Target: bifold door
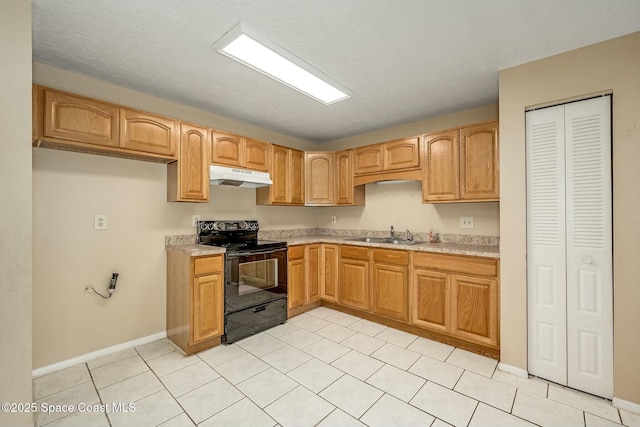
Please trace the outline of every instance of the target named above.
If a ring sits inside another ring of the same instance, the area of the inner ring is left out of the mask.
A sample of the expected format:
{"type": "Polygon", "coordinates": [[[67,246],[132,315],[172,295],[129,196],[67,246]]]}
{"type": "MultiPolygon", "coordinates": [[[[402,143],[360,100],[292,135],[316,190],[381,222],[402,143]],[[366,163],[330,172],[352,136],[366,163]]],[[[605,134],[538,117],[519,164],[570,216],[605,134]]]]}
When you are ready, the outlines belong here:
{"type": "Polygon", "coordinates": [[[605,96],[527,112],[526,121],[527,196],[528,361],[530,373],[564,385],[609,398],[613,396],[612,208],[611,189],[611,96],[605,96]]]}

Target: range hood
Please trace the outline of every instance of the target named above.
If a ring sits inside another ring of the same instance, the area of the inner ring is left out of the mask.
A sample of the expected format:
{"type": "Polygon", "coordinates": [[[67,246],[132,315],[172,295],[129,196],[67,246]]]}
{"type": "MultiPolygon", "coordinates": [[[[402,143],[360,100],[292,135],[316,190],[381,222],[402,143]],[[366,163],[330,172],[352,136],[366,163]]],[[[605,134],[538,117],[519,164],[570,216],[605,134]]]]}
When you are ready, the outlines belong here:
{"type": "Polygon", "coordinates": [[[240,187],[253,188],[268,186],[272,184],[269,173],[265,172],[260,172],[241,169],[212,165],[210,168],[210,185],[224,185],[240,187]]]}

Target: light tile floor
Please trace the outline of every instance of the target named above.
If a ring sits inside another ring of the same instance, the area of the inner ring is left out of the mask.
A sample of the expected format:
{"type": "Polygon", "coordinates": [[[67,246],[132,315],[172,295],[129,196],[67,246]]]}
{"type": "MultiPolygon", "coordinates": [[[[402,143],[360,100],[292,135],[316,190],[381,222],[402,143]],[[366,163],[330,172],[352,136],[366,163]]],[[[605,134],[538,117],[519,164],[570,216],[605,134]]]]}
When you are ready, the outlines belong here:
{"type": "Polygon", "coordinates": [[[592,427],[624,425],[640,427],[640,416],[613,408],[610,402],[533,378],[525,379],[497,370],[495,360],[322,307],[290,319],[287,323],[228,346],[222,345],[186,358],[166,339],[116,353],[34,379],[34,398],[37,404],[59,405],[70,404],[107,405],[113,403],[134,404],[135,412],[53,412],[36,414],[36,426],[150,426],[179,427],[196,425],[205,427],[228,426],[271,427],[307,426],[338,427],[361,426],[377,427],[410,426],[573,426],[592,427]]]}

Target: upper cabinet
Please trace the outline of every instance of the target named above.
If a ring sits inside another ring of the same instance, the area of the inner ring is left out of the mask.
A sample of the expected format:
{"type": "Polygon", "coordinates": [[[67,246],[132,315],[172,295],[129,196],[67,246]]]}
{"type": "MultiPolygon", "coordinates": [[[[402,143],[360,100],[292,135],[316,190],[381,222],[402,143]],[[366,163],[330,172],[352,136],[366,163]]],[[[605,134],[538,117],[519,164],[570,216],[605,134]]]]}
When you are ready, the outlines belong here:
{"type": "Polygon", "coordinates": [[[305,158],[306,172],[307,176],[305,194],[307,205],[333,205],[335,200],[335,183],[334,185],[335,154],[331,152],[305,152],[305,158]]]}
{"type": "Polygon", "coordinates": [[[305,159],[304,152],[282,146],[272,145],[271,173],[272,185],[256,189],[256,203],[260,205],[295,205],[300,206],[304,205],[305,200],[304,196],[305,182],[305,159]]]}
{"type": "Polygon", "coordinates": [[[353,149],[341,151],[335,153],[335,196],[334,200],[336,205],[343,206],[356,205],[360,206],[365,204],[365,186],[361,185],[354,187],[353,174],[353,149]]]}
{"type": "Polygon", "coordinates": [[[180,123],[179,157],[178,161],[168,164],[167,180],[168,184],[168,201],[208,202],[209,198],[209,150],[210,146],[208,129],[192,125],[180,123]]]}
{"type": "Polygon", "coordinates": [[[383,144],[384,166],[384,171],[389,171],[403,169],[420,168],[420,137],[412,137],[383,144]]]}
{"type": "Polygon", "coordinates": [[[364,185],[354,187],[353,180],[353,150],[346,150],[338,152],[305,152],[306,182],[305,196],[307,205],[314,206],[343,206],[364,205],[364,199],[365,189],[364,185]]]}
{"type": "Polygon", "coordinates": [[[84,98],[43,89],[44,103],[42,111],[43,127],[40,132],[40,136],[105,146],[118,147],[118,108],[111,105],[94,101],[84,98]]]}
{"type": "Polygon", "coordinates": [[[178,126],[175,120],[149,114],[133,110],[120,108],[120,147],[127,149],[170,156],[174,156],[176,152],[177,141],[178,137],[178,126]]]}
{"type": "Polygon", "coordinates": [[[212,131],[211,144],[211,162],[215,164],[261,171],[268,171],[269,167],[269,152],[270,144],[260,141],[250,139],[240,136],[216,131],[212,131]]]}
{"type": "Polygon", "coordinates": [[[355,149],[355,165],[354,174],[358,175],[420,168],[420,137],[417,136],[388,142],[361,147],[355,149]]]}
{"type": "Polygon", "coordinates": [[[116,105],[39,86],[34,85],[32,98],[33,106],[34,146],[41,146],[76,151],[155,161],[170,162],[177,159],[178,124],[176,120],[129,109],[116,105]]]}
{"type": "Polygon", "coordinates": [[[499,200],[499,163],[498,140],[498,122],[462,128],[460,132],[460,197],[464,200],[499,200]]]}
{"type": "Polygon", "coordinates": [[[499,201],[498,122],[491,122],[485,124],[470,126],[459,129],[427,135],[425,137],[425,171],[423,181],[423,201],[433,203],[444,202],[499,201]]]}

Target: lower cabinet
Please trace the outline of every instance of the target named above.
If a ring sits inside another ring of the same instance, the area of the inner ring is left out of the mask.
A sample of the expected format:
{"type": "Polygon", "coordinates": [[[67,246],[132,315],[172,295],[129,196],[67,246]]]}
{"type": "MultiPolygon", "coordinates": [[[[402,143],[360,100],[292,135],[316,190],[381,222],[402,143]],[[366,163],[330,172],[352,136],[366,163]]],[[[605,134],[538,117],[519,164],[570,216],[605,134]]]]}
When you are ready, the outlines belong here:
{"type": "Polygon", "coordinates": [[[410,322],[414,325],[494,348],[498,348],[498,260],[487,258],[413,252],[412,257],[411,282],[411,299],[413,303],[410,322]]]}
{"type": "Polygon", "coordinates": [[[167,250],[167,335],[174,343],[188,355],[216,345],[220,343],[220,336],[224,334],[223,255],[193,256],[174,250],[167,250]]]}
{"type": "Polygon", "coordinates": [[[306,288],[306,294],[305,303],[311,303],[320,301],[321,297],[321,271],[320,267],[321,261],[321,244],[305,245],[305,266],[306,288]]]}
{"type": "Polygon", "coordinates": [[[320,291],[322,300],[334,302],[338,302],[339,272],[339,245],[333,244],[321,244],[321,261],[320,265],[321,275],[321,287],[320,291]]]}
{"type": "Polygon", "coordinates": [[[371,295],[372,299],[371,307],[371,311],[376,314],[405,322],[408,321],[408,253],[404,251],[377,249],[372,249],[372,279],[371,283],[372,287],[371,295]]]}
{"type": "Polygon", "coordinates": [[[369,249],[365,247],[341,245],[339,268],[339,281],[338,302],[345,306],[369,311],[369,249]]]}
{"type": "Polygon", "coordinates": [[[292,246],[288,248],[288,266],[287,277],[288,282],[287,286],[288,298],[288,309],[290,310],[304,305],[306,300],[306,288],[305,272],[304,245],[292,246]]]}

